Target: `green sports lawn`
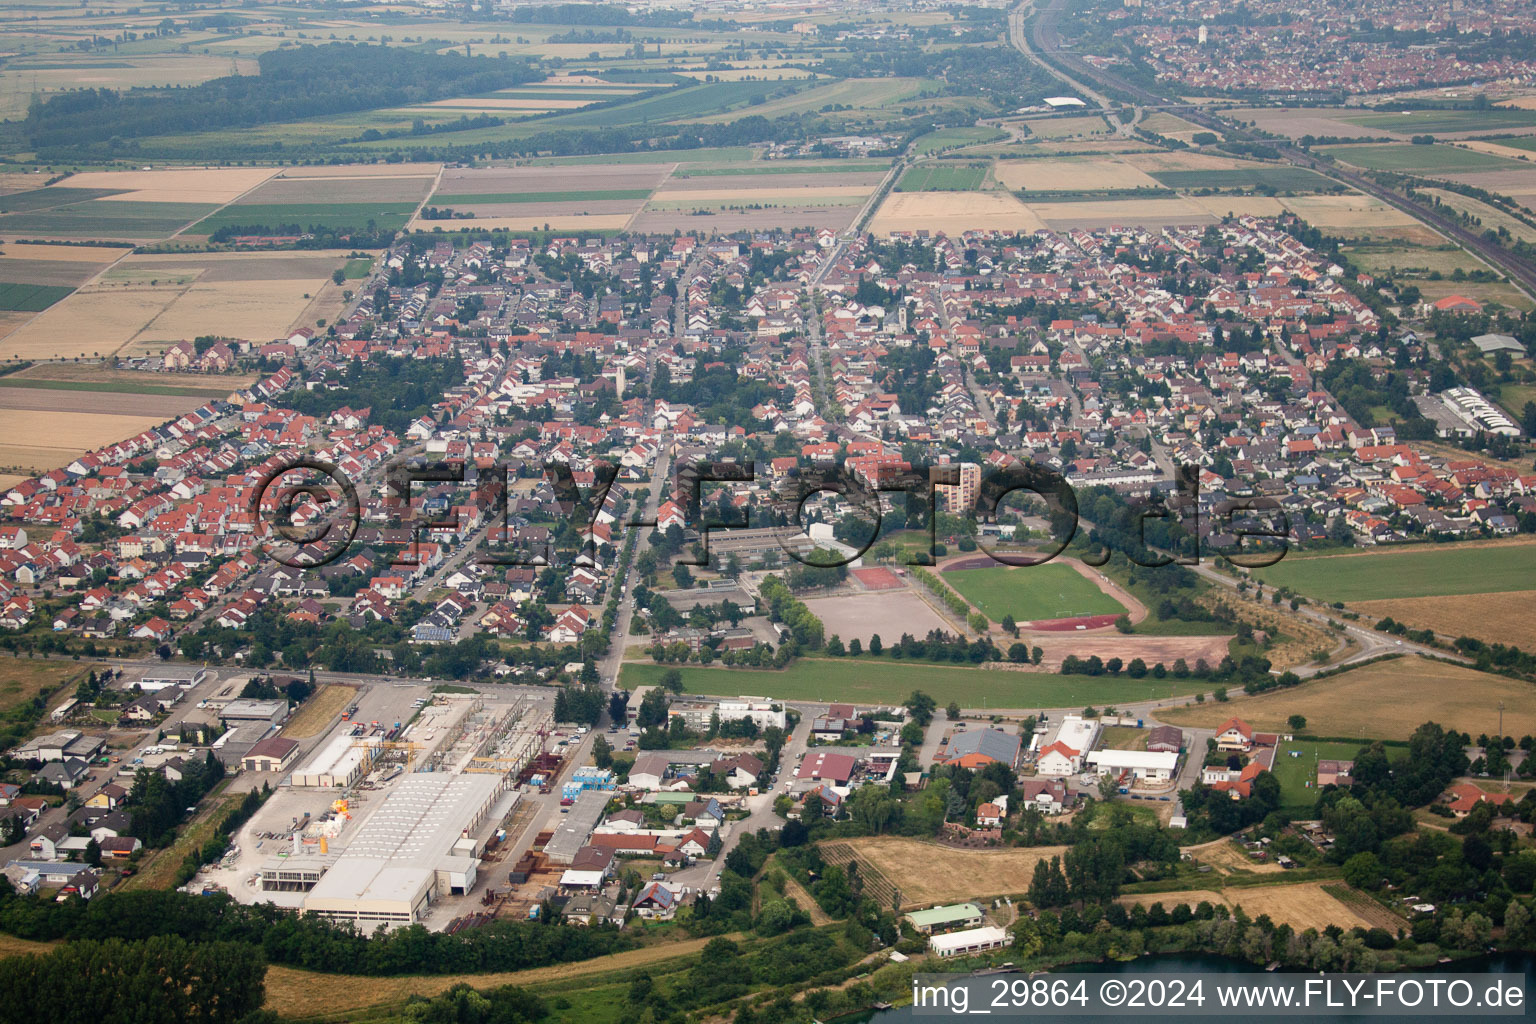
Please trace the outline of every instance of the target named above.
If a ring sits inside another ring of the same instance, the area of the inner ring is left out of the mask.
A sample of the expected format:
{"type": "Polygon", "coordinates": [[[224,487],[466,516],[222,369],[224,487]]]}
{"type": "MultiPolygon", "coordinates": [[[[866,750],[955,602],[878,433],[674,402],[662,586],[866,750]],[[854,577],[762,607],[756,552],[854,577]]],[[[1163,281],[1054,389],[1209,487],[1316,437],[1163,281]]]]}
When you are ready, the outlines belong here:
{"type": "Polygon", "coordinates": [[[752,695],[784,700],[820,701],[843,700],[865,703],[898,704],[918,688],[933,696],[941,706],[953,700],[968,708],[1049,708],[1120,705],[1135,701],[1184,695],[1204,689],[1202,681],[1148,678],[1068,676],[1046,673],[1003,671],[895,660],[888,656],[853,658],[800,658],[783,670],[658,665],[651,662],[626,662],[620,671],[620,686],[631,691],[638,686],[659,684],[665,671],[677,667],[687,692],[716,695],[752,695]]]}
{"type": "Polygon", "coordinates": [[[1273,771],[1280,783],[1282,791],[1282,809],[1297,814],[1310,815],[1318,793],[1315,783],[1317,761],[1322,760],[1353,760],[1368,740],[1350,743],[1306,741],[1283,742],[1276,753],[1273,771]],[[1301,756],[1291,757],[1290,751],[1296,751],[1301,756]]]}
{"type": "Polygon", "coordinates": [[[1123,606],[1071,567],[1063,564],[1046,564],[1019,568],[1000,565],[942,573],[939,577],[995,622],[1007,615],[1019,622],[1107,614],[1117,615],[1127,611],[1123,606]]]}
{"type": "Polygon", "coordinates": [[[1253,575],[1268,585],[1289,587],[1294,591],[1328,601],[1348,601],[1489,593],[1531,589],[1536,575],[1536,543],[1471,548],[1446,543],[1413,550],[1369,554],[1309,557],[1287,557],[1272,567],[1254,571],[1253,575]]]}

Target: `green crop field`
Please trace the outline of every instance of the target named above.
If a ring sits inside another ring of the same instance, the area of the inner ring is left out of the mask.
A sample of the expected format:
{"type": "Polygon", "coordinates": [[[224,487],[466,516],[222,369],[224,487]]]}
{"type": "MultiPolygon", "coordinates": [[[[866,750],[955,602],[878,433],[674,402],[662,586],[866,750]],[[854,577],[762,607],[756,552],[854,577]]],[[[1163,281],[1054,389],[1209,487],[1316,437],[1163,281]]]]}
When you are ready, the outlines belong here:
{"type": "Polygon", "coordinates": [[[1536,111],[1505,108],[1490,108],[1482,110],[1449,110],[1375,111],[1332,114],[1335,119],[1363,127],[1380,129],[1405,134],[1444,133],[1505,130],[1536,125],[1536,111]]]}
{"type": "Polygon", "coordinates": [[[987,170],[986,166],[925,164],[912,167],[903,174],[896,186],[896,190],[902,192],[935,191],[971,191],[980,189],[986,177],[987,170]]]}
{"type": "Polygon", "coordinates": [[[373,261],[369,258],[352,258],[342,268],[344,277],[349,280],[355,280],[365,278],[371,269],[373,261]]]}
{"type": "Polygon", "coordinates": [[[1527,136],[1519,138],[1502,139],[1498,141],[1500,145],[1536,152],[1536,136],[1527,136]]]}
{"type": "Polygon", "coordinates": [[[1315,786],[1318,760],[1337,760],[1352,761],[1367,740],[1354,743],[1299,741],[1284,742],[1277,750],[1273,770],[1282,787],[1282,809],[1297,817],[1310,817],[1319,791],[1315,786]],[[1300,755],[1292,758],[1291,751],[1300,755]]]}
{"type": "Polygon", "coordinates": [[[972,145],[991,143],[1007,138],[1007,134],[999,129],[976,127],[958,127],[937,130],[919,137],[913,144],[914,152],[925,155],[943,150],[972,145]]]}
{"type": "Polygon", "coordinates": [[[716,82],[675,88],[626,103],[539,119],[536,123],[541,127],[609,127],[622,125],[665,122],[701,116],[740,106],[763,103],[769,93],[793,87],[789,82],[716,82]]]}
{"type": "Polygon", "coordinates": [[[461,206],[483,204],[545,203],[622,200],[643,200],[651,195],[651,189],[625,189],[621,190],[606,190],[510,193],[459,193],[434,195],[430,201],[433,205],[461,206]]]}
{"type": "MultiPolygon", "coordinates": [[[[953,699],[968,708],[1035,708],[1101,706],[1183,695],[1203,689],[1206,684],[1193,680],[1068,676],[1045,673],[1001,671],[900,661],[884,656],[876,658],[799,658],[784,670],[757,670],[677,666],[687,692],[718,695],[751,694],[785,700],[847,700],[862,703],[899,703],[917,688],[929,693],[941,706],[953,699]]],[[[670,666],[626,661],[620,673],[620,685],[625,689],[658,684],[670,666]]]]}
{"type": "Polygon", "coordinates": [[[1260,167],[1218,170],[1152,171],[1149,175],[1170,188],[1187,190],[1200,188],[1231,189],[1267,188],[1284,191],[1323,191],[1342,187],[1336,182],[1305,168],[1264,166],[1260,167]]]}
{"type": "Polygon", "coordinates": [[[74,289],[70,286],[0,282],[0,310],[35,312],[42,311],[70,294],[74,289]]]}
{"type": "Polygon", "coordinates": [[[227,206],[189,228],[189,234],[206,235],[226,226],[260,226],[275,229],[283,225],[297,225],[303,228],[364,229],[370,221],[382,230],[397,229],[404,226],[416,208],[416,203],[369,202],[365,203],[287,204],[247,204],[227,206]]]}
{"type": "Polygon", "coordinates": [[[1451,544],[1428,546],[1409,551],[1329,557],[1287,557],[1275,565],[1252,573],[1267,585],[1288,587],[1295,591],[1331,602],[1487,593],[1531,589],[1536,573],[1536,543],[1470,548],[1451,544]]]}
{"type": "Polygon", "coordinates": [[[0,215],[0,232],[25,237],[30,234],[46,237],[60,236],[90,238],[164,238],[217,208],[214,204],[94,200],[51,209],[0,215]]]}
{"type": "Polygon", "coordinates": [[[60,186],[43,188],[0,196],[0,214],[19,213],[48,210],[114,194],[116,190],[76,188],[60,186]]]}
{"type": "Polygon", "coordinates": [[[682,150],[660,149],[600,156],[577,156],[543,157],[529,161],[530,166],[560,166],[594,164],[638,164],[678,162],[688,167],[690,173],[698,173],[697,168],[755,162],[756,152],[751,146],[734,147],[705,147],[682,150]]]}
{"type": "Polygon", "coordinates": [[[1443,145],[1375,144],[1319,147],[1319,151],[1352,165],[1373,170],[1402,171],[1437,171],[1449,173],[1519,169],[1529,165],[1479,152],[1443,145]]]}
{"type": "Polygon", "coordinates": [[[1120,614],[1126,610],[1123,606],[1070,566],[1059,563],[1016,568],[1001,565],[942,573],[940,578],[995,622],[1008,615],[1020,622],[1091,615],[1120,614]]]}

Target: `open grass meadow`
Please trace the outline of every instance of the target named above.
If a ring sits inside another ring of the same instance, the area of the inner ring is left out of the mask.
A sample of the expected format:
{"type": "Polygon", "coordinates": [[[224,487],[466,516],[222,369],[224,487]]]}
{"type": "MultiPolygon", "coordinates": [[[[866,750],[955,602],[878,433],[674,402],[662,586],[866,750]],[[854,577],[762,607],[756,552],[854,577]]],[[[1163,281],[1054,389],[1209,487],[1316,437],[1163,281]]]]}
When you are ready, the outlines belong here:
{"type": "Polygon", "coordinates": [[[993,670],[880,658],[800,658],[782,670],[659,665],[648,662],[625,662],[620,675],[620,685],[627,689],[659,683],[666,672],[675,667],[682,675],[686,692],[715,695],[750,694],[786,700],[825,701],[840,700],[885,704],[900,703],[914,690],[925,690],[942,705],[954,700],[968,708],[1000,708],[1019,709],[1116,705],[1134,701],[1165,698],[1204,689],[1201,681],[1149,678],[1066,676],[1047,673],[993,670]]]}
{"type": "Polygon", "coordinates": [[[1365,601],[1382,599],[1491,593],[1529,589],[1536,574],[1536,543],[1513,543],[1472,546],[1460,545],[1432,545],[1370,553],[1295,557],[1294,553],[1270,568],[1253,571],[1254,576],[1269,586],[1280,586],[1327,601],[1365,601]]]}
{"type": "Polygon", "coordinates": [[[993,621],[999,621],[1007,614],[1019,622],[1091,615],[1119,614],[1127,611],[1122,605],[1069,565],[1046,564],[1017,568],[1000,565],[942,573],[941,578],[993,621]]]}
{"type": "Polygon", "coordinates": [[[1416,656],[1378,662],[1293,687],[1250,697],[1158,710],[1159,720],[1187,727],[1214,728],[1235,714],[1261,731],[1292,732],[1286,721],[1291,714],[1302,714],[1308,722],[1304,731],[1311,735],[1406,741],[1423,722],[1433,720],[1448,728],[1476,735],[1498,731],[1498,703],[1505,703],[1504,730],[1513,735],[1536,734],[1536,691],[1530,683],[1416,656]]]}
{"type": "Polygon", "coordinates": [[[983,165],[965,165],[923,164],[909,169],[901,177],[896,186],[896,191],[907,192],[938,191],[974,191],[981,188],[986,178],[987,168],[983,165]]]}
{"type": "Polygon", "coordinates": [[[1310,817],[1318,792],[1316,781],[1317,763],[1321,760],[1353,760],[1365,742],[1340,742],[1296,740],[1282,743],[1276,753],[1273,771],[1282,786],[1282,809],[1296,817],[1310,817]]]}
{"type": "Polygon", "coordinates": [[[82,676],[94,666],[82,663],[3,657],[0,661],[0,713],[3,713],[37,697],[42,690],[77,676],[82,676]]]}
{"type": "Polygon", "coordinates": [[[926,155],[945,150],[967,146],[993,143],[1008,138],[1007,133],[995,128],[977,127],[956,127],[937,130],[919,137],[913,144],[913,152],[926,155]]]}

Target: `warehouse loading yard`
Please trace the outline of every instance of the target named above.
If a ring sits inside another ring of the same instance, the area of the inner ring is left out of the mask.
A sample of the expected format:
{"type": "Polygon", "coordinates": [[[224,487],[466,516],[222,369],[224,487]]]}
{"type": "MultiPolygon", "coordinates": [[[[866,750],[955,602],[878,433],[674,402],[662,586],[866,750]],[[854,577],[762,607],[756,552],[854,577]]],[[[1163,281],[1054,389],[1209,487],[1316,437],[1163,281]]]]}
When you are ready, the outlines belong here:
{"type": "Polygon", "coordinates": [[[190,889],[223,888],[243,903],[263,902],[347,921],[365,929],[419,922],[438,929],[483,909],[481,890],[500,886],[488,905],[499,909],[510,895],[499,866],[504,855],[558,795],[541,794],[529,776],[556,780],[564,762],[544,749],[553,743],[552,701],[541,694],[427,694],[425,688],[374,687],[358,699],[359,717],[343,719],[316,741],[291,774],[272,780],[273,794],[236,836],[232,854],[194,879],[190,889]],[[398,712],[401,721],[366,718],[398,712]]]}

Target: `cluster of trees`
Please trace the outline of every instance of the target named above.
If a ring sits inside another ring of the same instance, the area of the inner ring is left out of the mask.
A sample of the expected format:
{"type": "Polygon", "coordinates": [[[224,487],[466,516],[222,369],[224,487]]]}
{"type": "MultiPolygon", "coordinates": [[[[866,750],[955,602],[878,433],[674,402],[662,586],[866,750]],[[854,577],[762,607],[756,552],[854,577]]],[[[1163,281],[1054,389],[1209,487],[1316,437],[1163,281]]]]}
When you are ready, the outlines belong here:
{"type": "Polygon", "coordinates": [[[176,828],[184,818],[187,807],[195,806],[226,774],[224,766],[210,751],[202,761],[190,762],[184,767],[181,780],[172,782],[162,773],[140,768],[128,795],[133,834],[139,837],[146,847],[164,847],[174,842],[176,828]]]}
{"type": "Polygon", "coordinates": [[[764,603],[771,620],[779,623],[788,630],[794,643],[800,648],[811,650],[820,649],[824,642],[824,625],[802,601],[794,597],[788,585],[776,575],[769,575],[763,581],[759,589],[759,596],[764,603]]]}
{"type": "Polygon", "coordinates": [[[33,103],[22,126],[31,144],[40,149],[85,148],[119,145],[121,140],[250,126],[385,107],[410,106],[456,96],[480,94],[532,81],[542,76],[528,61],[364,44],[332,43],[277,49],[260,55],[258,75],[229,75],[186,88],[135,89],[124,92],[103,88],[60,93],[33,103]]]}
{"type": "Polygon", "coordinates": [[[462,383],[464,378],[463,364],[459,359],[429,360],[384,357],[362,362],[354,359],[340,377],[339,386],[298,391],[288,396],[288,404],[301,414],[324,419],[343,406],[371,409],[370,421],[401,434],[411,423],[430,412],[433,403],[440,400],[443,394],[462,383]]]}
{"type": "Polygon", "coordinates": [[[585,678],[588,673],[585,666],[580,685],[564,686],[556,692],[554,718],[558,722],[574,722],[595,727],[609,702],[609,698],[597,681],[595,665],[589,660],[586,665],[591,667],[591,679],[585,678]]]}
{"type": "Polygon", "coordinates": [[[260,1008],[265,996],[264,981],[266,966],[260,947],[238,942],[195,942],[169,935],[131,942],[118,939],[74,941],[45,954],[11,957],[0,961],[0,1020],[23,1021],[42,1015],[61,1024],[92,1024],[125,1017],[144,1024],[180,1024],[189,1020],[211,1024],[232,1024],[260,1008]]]}
{"type": "Polygon", "coordinates": [[[260,948],[268,962],[321,972],[386,976],[429,973],[444,974],[515,970],[606,955],[633,947],[638,939],[609,926],[569,926],[550,921],[502,921],[450,935],[416,925],[368,936],[315,915],[301,916],[269,904],[243,906],[225,894],[191,895],[176,891],[147,890],[103,893],[88,902],[18,895],[8,881],[0,881],[0,932],[38,941],[91,939],[140,941],[160,936],[178,936],[193,944],[229,942],[260,948]]]}

